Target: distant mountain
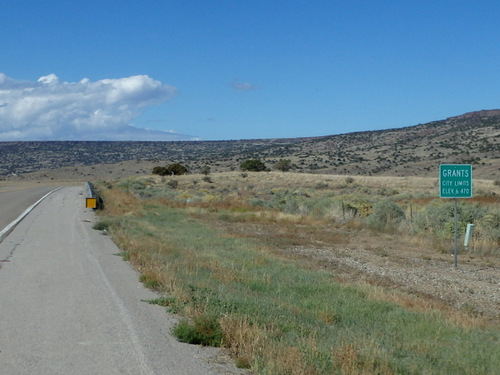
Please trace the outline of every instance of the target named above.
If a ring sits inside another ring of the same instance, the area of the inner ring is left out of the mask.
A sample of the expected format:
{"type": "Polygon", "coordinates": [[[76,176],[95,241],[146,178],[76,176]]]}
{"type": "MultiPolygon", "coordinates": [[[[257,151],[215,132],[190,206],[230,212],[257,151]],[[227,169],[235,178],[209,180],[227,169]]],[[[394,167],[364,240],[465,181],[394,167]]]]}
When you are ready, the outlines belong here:
{"type": "Polygon", "coordinates": [[[21,175],[27,173],[64,167],[88,166],[102,164],[113,164],[131,160],[139,165],[143,162],[165,165],[172,162],[179,162],[187,165],[192,172],[196,172],[208,164],[213,171],[237,170],[242,161],[252,158],[260,158],[271,168],[281,159],[289,159],[296,167],[295,171],[319,173],[357,175],[436,176],[440,163],[465,163],[473,165],[474,176],[489,179],[497,179],[500,175],[500,110],[483,110],[429,123],[395,129],[358,132],[338,135],[304,138],[221,141],[111,142],[98,141],[16,142],[0,142],[0,178],[14,174],[21,175]]]}

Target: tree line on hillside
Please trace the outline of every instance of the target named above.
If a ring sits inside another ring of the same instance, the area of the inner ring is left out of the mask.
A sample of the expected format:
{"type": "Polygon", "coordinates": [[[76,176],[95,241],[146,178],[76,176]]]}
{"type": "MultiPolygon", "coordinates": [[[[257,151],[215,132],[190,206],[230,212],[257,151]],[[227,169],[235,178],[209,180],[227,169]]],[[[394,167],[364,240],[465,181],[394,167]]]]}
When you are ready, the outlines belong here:
{"type": "MultiPolygon", "coordinates": [[[[165,167],[161,166],[154,166],[152,173],[156,175],[165,176],[169,175],[172,176],[179,175],[183,175],[189,172],[187,167],[179,163],[172,163],[165,167]]],[[[271,169],[267,167],[265,163],[259,159],[248,159],[240,163],[240,170],[247,172],[255,172],[270,171],[271,169]]],[[[297,166],[292,163],[290,159],[281,159],[274,165],[274,169],[280,171],[286,172],[296,168],[297,166]]],[[[202,168],[201,173],[207,175],[210,173],[211,168],[207,165],[202,168]]]]}

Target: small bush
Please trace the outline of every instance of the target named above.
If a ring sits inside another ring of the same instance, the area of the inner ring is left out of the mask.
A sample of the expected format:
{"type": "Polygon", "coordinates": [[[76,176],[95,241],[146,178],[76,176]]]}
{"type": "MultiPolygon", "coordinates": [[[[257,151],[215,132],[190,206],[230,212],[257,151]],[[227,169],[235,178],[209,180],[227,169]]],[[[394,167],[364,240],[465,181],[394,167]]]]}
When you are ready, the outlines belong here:
{"type": "Polygon", "coordinates": [[[355,181],[353,177],[349,176],[345,178],[346,185],[347,184],[351,184],[355,182],[353,181],[355,181]]]}
{"type": "Polygon", "coordinates": [[[174,189],[178,189],[177,188],[179,184],[177,180],[172,180],[167,183],[167,184],[170,188],[174,189]]]}
{"type": "Polygon", "coordinates": [[[152,171],[152,174],[163,176],[167,175],[167,167],[155,166],[152,171]]]}
{"type": "Polygon", "coordinates": [[[261,160],[255,159],[248,159],[240,164],[240,169],[244,171],[252,171],[254,172],[267,171],[269,170],[266,166],[261,160]]]}
{"type": "Polygon", "coordinates": [[[136,181],[132,181],[129,185],[129,189],[132,191],[138,191],[145,190],[147,186],[146,185],[144,181],[138,180],[134,180],[136,181]]]}
{"type": "Polygon", "coordinates": [[[201,173],[206,176],[208,176],[211,172],[211,167],[207,165],[202,168],[201,173]]]}
{"type": "Polygon", "coordinates": [[[154,277],[149,275],[143,274],[141,276],[140,274],[139,280],[143,283],[145,287],[152,289],[159,289],[161,285],[160,281],[158,280],[154,277]]]}
{"type": "Polygon", "coordinates": [[[238,357],[237,359],[236,357],[235,363],[236,367],[242,369],[250,369],[251,367],[250,359],[246,357],[238,357]]]}
{"type": "Polygon", "coordinates": [[[93,229],[96,230],[105,231],[103,230],[108,230],[110,223],[106,221],[102,220],[93,225],[93,229]]]}
{"type": "Polygon", "coordinates": [[[177,337],[179,341],[197,345],[218,347],[222,344],[223,332],[219,322],[216,318],[207,316],[200,316],[192,324],[185,320],[180,321],[173,329],[173,334],[177,337]]]}
{"type": "Polygon", "coordinates": [[[369,226],[373,228],[381,230],[386,229],[386,227],[392,224],[398,223],[405,219],[405,215],[403,209],[392,200],[390,199],[385,199],[378,202],[373,206],[373,212],[366,219],[369,226]]]}
{"type": "Polygon", "coordinates": [[[159,297],[159,298],[147,300],[144,301],[147,302],[147,303],[164,307],[169,307],[175,304],[175,299],[172,297],[159,297]]]}
{"type": "Polygon", "coordinates": [[[167,167],[155,166],[152,171],[153,174],[162,176],[171,175],[183,175],[187,173],[188,169],[183,165],[179,163],[172,163],[167,167]]]}
{"type": "Polygon", "coordinates": [[[329,185],[327,183],[323,182],[319,182],[315,184],[314,188],[320,190],[328,189],[329,185]]]}
{"type": "Polygon", "coordinates": [[[293,167],[291,160],[287,159],[281,159],[274,165],[274,169],[277,170],[281,171],[286,172],[292,169],[293,167]]]}
{"type": "MultiPolygon", "coordinates": [[[[454,203],[447,201],[437,200],[430,203],[420,212],[415,216],[414,225],[416,232],[428,231],[440,238],[448,238],[453,236],[454,230],[454,203]]],[[[458,204],[458,229],[459,233],[464,233],[468,223],[480,223],[483,218],[488,215],[487,208],[476,203],[468,204],[462,202],[458,204]]]]}
{"type": "Polygon", "coordinates": [[[167,168],[167,174],[174,175],[183,175],[187,173],[188,171],[188,169],[183,165],[179,163],[172,163],[174,164],[170,164],[167,168]]]}

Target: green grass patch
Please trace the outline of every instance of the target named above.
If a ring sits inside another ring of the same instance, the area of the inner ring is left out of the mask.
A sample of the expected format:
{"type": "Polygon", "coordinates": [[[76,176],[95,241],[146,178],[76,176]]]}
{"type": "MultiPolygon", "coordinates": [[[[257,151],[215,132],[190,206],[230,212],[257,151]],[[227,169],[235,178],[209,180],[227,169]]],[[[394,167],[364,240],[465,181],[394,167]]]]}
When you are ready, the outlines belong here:
{"type": "Polygon", "coordinates": [[[156,305],[164,307],[168,307],[172,306],[175,302],[175,301],[176,300],[171,297],[161,297],[157,298],[148,300],[144,300],[144,302],[146,302],[150,304],[156,305]]]}
{"type": "Polygon", "coordinates": [[[137,244],[126,246],[143,262],[160,270],[154,277],[141,275],[141,281],[150,287],[158,289],[166,288],[171,296],[165,301],[186,317],[175,327],[174,334],[182,341],[206,345],[222,345],[228,347],[244,368],[250,366],[258,374],[281,373],[322,374],[342,373],[427,374],[495,374],[500,367],[500,332],[496,329],[463,328],[452,324],[436,311],[423,313],[407,310],[395,304],[370,299],[361,288],[345,286],[336,282],[334,273],[308,269],[298,261],[285,259],[274,254],[256,239],[235,237],[189,215],[186,209],[174,209],[149,201],[140,214],[119,217],[120,225],[111,226],[114,237],[125,234],[137,244]]]}
{"type": "Polygon", "coordinates": [[[123,251],[115,254],[114,255],[122,257],[123,260],[126,261],[130,261],[130,253],[127,251],[123,251]]]}
{"type": "Polygon", "coordinates": [[[139,279],[147,288],[154,289],[159,289],[161,285],[161,282],[157,279],[151,276],[145,274],[141,274],[139,278],[139,279]]]}
{"type": "Polygon", "coordinates": [[[108,230],[109,226],[110,226],[110,222],[105,220],[101,220],[99,221],[93,225],[93,229],[96,230],[105,231],[103,230],[108,230]]]}
{"type": "Polygon", "coordinates": [[[182,320],[173,328],[173,334],[177,337],[179,341],[197,345],[219,347],[222,343],[224,334],[217,317],[209,316],[200,316],[195,319],[193,323],[191,323],[186,320],[182,320]]]}

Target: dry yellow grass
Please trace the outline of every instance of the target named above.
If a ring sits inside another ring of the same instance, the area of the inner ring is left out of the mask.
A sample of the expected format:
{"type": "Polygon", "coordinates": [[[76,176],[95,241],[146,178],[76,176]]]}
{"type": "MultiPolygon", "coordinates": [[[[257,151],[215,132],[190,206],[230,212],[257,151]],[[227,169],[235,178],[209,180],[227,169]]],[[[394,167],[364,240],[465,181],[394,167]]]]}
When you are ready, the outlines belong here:
{"type": "MultiPolygon", "coordinates": [[[[210,175],[211,183],[203,180],[205,176],[196,174],[164,177],[156,176],[147,176],[146,179],[154,181],[154,184],[160,184],[170,181],[177,181],[178,185],[177,189],[186,192],[186,198],[195,191],[203,190],[208,193],[220,186],[225,186],[225,198],[241,199],[242,197],[262,194],[264,192],[270,192],[277,189],[298,189],[327,190],[334,192],[341,190],[345,192],[359,190],[364,188],[367,193],[386,190],[402,194],[409,193],[416,196],[439,197],[438,178],[421,177],[363,176],[355,176],[282,172],[247,172],[243,173],[235,171],[231,172],[222,172],[210,175]]],[[[491,180],[485,180],[473,179],[473,188],[475,196],[479,192],[483,195],[500,195],[500,187],[491,180]]]]}

